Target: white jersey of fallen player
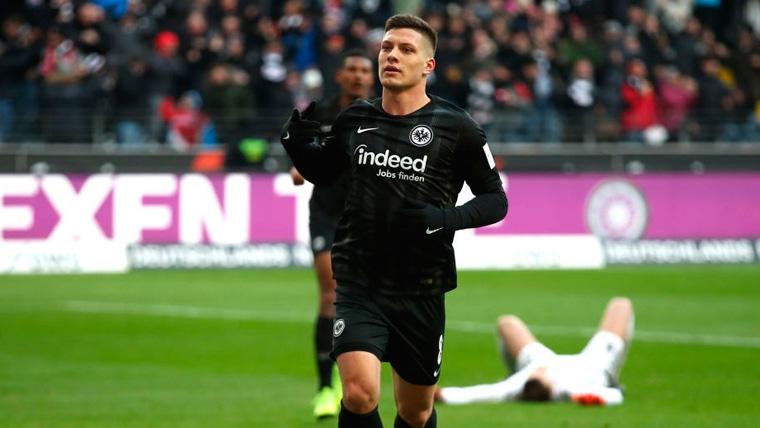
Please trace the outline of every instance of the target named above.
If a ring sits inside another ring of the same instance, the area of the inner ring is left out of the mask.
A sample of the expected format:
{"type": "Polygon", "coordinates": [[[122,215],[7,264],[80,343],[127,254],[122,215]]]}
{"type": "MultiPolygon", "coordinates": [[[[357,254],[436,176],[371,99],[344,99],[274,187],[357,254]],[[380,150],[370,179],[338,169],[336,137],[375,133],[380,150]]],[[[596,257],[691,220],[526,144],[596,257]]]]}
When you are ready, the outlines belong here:
{"type": "Polygon", "coordinates": [[[590,397],[594,400],[593,404],[615,405],[623,402],[622,392],[616,387],[616,380],[625,355],[626,345],[618,336],[607,332],[598,332],[589,342],[581,353],[572,355],[558,355],[539,342],[531,343],[521,350],[516,362],[516,372],[503,381],[466,387],[450,387],[442,388],[441,395],[443,402],[450,404],[464,404],[480,402],[499,402],[519,399],[525,383],[536,370],[545,368],[549,379],[553,382],[552,399],[557,401],[570,400],[578,401],[590,397]]]}

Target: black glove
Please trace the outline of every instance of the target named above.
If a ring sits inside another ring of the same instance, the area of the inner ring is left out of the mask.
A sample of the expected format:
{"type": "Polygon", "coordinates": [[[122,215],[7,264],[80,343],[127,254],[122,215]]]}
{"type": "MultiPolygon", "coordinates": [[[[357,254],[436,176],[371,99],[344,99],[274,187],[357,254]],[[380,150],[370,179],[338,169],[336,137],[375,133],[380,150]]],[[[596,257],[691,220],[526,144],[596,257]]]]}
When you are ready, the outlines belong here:
{"type": "Polygon", "coordinates": [[[447,230],[446,221],[446,210],[418,200],[410,199],[405,199],[401,209],[396,213],[395,222],[398,228],[413,234],[423,234],[430,235],[443,233],[447,230]]]}
{"type": "Polygon", "coordinates": [[[302,113],[294,109],[291,116],[282,127],[281,142],[285,145],[292,144],[301,145],[311,143],[315,137],[320,136],[320,123],[313,120],[308,120],[315,108],[316,102],[311,102],[307,108],[302,113]]]}

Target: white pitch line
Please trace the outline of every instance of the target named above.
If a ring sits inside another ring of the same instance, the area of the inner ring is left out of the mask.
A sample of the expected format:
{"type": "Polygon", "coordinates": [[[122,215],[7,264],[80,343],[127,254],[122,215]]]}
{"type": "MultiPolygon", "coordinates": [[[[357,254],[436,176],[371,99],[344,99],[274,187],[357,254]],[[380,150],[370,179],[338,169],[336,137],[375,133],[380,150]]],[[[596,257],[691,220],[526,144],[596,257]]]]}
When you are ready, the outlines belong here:
{"type": "MultiPolygon", "coordinates": [[[[147,315],[168,317],[244,321],[259,321],[309,323],[313,321],[313,317],[299,313],[276,311],[264,311],[222,308],[211,308],[191,306],[156,304],[149,305],[128,303],[84,301],[67,301],[64,306],[66,311],[84,313],[147,315]]],[[[663,332],[635,330],[634,341],[680,344],[750,348],[760,348],[760,337],[748,337],[713,335],[693,333],[663,332]]],[[[577,337],[590,337],[596,330],[592,328],[563,326],[531,325],[531,330],[538,334],[577,337]]],[[[470,321],[447,320],[447,329],[461,332],[495,334],[495,324],[470,321]]]]}
{"type": "Polygon", "coordinates": [[[72,312],[145,315],[185,318],[214,319],[245,321],[263,321],[294,322],[298,323],[310,321],[308,317],[295,313],[289,313],[278,311],[259,311],[223,308],[212,308],[176,305],[158,304],[147,305],[143,304],[108,302],[76,301],[70,301],[65,303],[65,308],[72,312]]]}
{"type": "MultiPolygon", "coordinates": [[[[675,344],[695,344],[713,346],[723,346],[749,348],[760,348],[760,337],[748,337],[713,335],[694,333],[689,333],[644,331],[636,329],[634,335],[634,341],[653,342],[675,344]]],[[[593,328],[538,325],[529,325],[530,329],[535,333],[558,336],[589,337],[597,330],[593,328]]],[[[476,333],[495,333],[496,329],[495,323],[491,324],[479,322],[461,321],[447,321],[447,327],[455,330],[476,333]]]]}

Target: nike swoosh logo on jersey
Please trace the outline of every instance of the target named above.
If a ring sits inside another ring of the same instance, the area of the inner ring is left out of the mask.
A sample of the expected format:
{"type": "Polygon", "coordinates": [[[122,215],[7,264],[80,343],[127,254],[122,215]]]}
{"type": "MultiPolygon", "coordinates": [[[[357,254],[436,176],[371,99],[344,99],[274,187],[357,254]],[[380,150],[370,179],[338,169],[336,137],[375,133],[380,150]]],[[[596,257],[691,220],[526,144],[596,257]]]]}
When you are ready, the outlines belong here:
{"type": "Polygon", "coordinates": [[[365,132],[379,129],[379,127],[366,128],[362,129],[361,124],[357,130],[357,134],[361,134],[365,132]]]}
{"type": "Polygon", "coordinates": [[[443,229],[443,227],[440,227],[432,230],[429,228],[426,229],[426,234],[429,235],[433,234],[443,229]]]}
{"type": "Polygon", "coordinates": [[[439,373],[440,369],[440,368],[436,370],[435,370],[433,374],[433,377],[437,377],[439,373]]]}
{"type": "Polygon", "coordinates": [[[285,137],[284,135],[283,140],[286,140],[290,138],[289,133],[290,132],[286,132],[285,137]]]}

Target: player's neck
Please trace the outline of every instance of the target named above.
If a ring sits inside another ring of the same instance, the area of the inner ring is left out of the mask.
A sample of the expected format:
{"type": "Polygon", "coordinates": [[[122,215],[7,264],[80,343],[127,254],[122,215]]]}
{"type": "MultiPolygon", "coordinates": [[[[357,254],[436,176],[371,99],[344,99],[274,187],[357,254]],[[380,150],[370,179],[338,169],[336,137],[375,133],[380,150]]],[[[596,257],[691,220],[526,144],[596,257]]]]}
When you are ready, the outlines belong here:
{"type": "Polygon", "coordinates": [[[339,98],[338,103],[341,110],[342,110],[349,106],[354,100],[359,99],[344,93],[342,93],[339,98]]]}
{"type": "Polygon", "coordinates": [[[425,106],[430,100],[425,91],[426,87],[423,80],[423,83],[407,89],[396,91],[384,87],[382,93],[382,108],[386,113],[397,116],[406,115],[414,112],[425,106]]]}

